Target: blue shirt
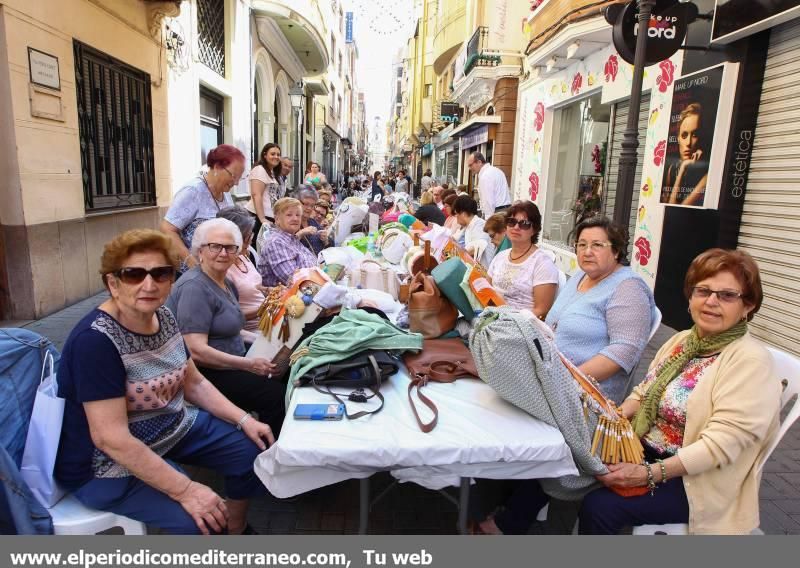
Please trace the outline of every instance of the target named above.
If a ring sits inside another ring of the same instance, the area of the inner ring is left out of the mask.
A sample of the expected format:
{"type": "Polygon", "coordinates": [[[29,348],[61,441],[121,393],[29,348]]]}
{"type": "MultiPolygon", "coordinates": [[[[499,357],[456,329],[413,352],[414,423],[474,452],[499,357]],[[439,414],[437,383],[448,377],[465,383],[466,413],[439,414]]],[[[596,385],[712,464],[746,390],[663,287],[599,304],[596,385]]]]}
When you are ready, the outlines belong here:
{"type": "Polygon", "coordinates": [[[582,270],[572,276],[559,294],[546,319],[546,323],[555,330],[555,341],[558,348],[570,361],[579,366],[600,353],[621,367],[620,371],[600,383],[601,389],[608,398],[619,404],[624,397],[629,373],[633,370],[647,344],[655,310],[652,292],[645,282],[628,267],[622,266],[585,293],[578,291],[578,286],[585,274],[582,270]]]}

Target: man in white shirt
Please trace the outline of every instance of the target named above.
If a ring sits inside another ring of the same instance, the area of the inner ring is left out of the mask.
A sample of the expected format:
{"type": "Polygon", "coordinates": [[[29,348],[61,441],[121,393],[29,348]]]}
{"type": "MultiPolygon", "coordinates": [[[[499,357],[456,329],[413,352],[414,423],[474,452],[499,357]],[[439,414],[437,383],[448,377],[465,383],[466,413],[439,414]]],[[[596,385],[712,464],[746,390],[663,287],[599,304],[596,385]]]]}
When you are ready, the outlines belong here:
{"type": "Polygon", "coordinates": [[[504,173],[499,169],[486,162],[484,155],[479,152],[473,152],[467,159],[466,164],[470,171],[478,176],[478,191],[481,211],[485,220],[496,212],[508,208],[511,204],[510,194],[507,181],[504,173]]]}
{"type": "Polygon", "coordinates": [[[443,188],[441,185],[437,185],[432,188],[432,194],[434,202],[440,210],[443,210],[445,205],[442,201],[442,196],[443,188]]]}

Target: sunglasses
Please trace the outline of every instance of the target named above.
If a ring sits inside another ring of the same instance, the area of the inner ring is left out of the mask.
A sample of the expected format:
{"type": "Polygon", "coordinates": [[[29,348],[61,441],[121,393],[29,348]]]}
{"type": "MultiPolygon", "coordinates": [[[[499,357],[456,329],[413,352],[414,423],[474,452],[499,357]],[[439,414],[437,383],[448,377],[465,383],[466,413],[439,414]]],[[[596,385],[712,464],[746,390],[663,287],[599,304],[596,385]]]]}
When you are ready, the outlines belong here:
{"type": "Polygon", "coordinates": [[[139,267],[124,267],[118,270],[113,273],[116,277],[124,283],[129,285],[138,284],[144,281],[149,274],[157,283],[163,283],[174,280],[175,274],[175,268],[172,266],[158,266],[149,270],[139,267]]]}
{"type": "Polygon", "coordinates": [[[517,226],[522,230],[528,230],[533,227],[533,223],[528,220],[519,220],[515,218],[506,218],[505,223],[506,227],[513,228],[517,226]]]}

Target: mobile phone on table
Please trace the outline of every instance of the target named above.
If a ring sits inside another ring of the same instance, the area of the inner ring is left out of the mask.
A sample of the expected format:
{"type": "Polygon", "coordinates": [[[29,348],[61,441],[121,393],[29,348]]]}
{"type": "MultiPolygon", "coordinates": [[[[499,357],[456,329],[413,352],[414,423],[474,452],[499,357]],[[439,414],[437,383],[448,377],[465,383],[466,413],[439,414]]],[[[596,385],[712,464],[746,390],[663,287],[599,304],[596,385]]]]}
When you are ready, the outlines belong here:
{"type": "Polygon", "coordinates": [[[342,420],[345,412],[344,404],[298,404],[295,409],[294,414],[294,418],[298,420],[342,420]]]}

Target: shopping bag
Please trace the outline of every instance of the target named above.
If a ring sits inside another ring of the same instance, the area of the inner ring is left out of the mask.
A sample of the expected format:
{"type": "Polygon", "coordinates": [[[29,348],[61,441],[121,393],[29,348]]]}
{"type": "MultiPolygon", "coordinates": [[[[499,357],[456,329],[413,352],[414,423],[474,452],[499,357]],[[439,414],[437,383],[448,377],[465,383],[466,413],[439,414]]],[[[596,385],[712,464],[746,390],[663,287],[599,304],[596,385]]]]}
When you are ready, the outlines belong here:
{"type": "Polygon", "coordinates": [[[36,393],[20,469],[23,478],[39,502],[46,508],[51,508],[66,494],[57,484],[53,476],[54,468],[60,439],[65,401],[57,396],[57,383],[52,353],[47,353],[42,370],[40,383],[36,393]]]}

